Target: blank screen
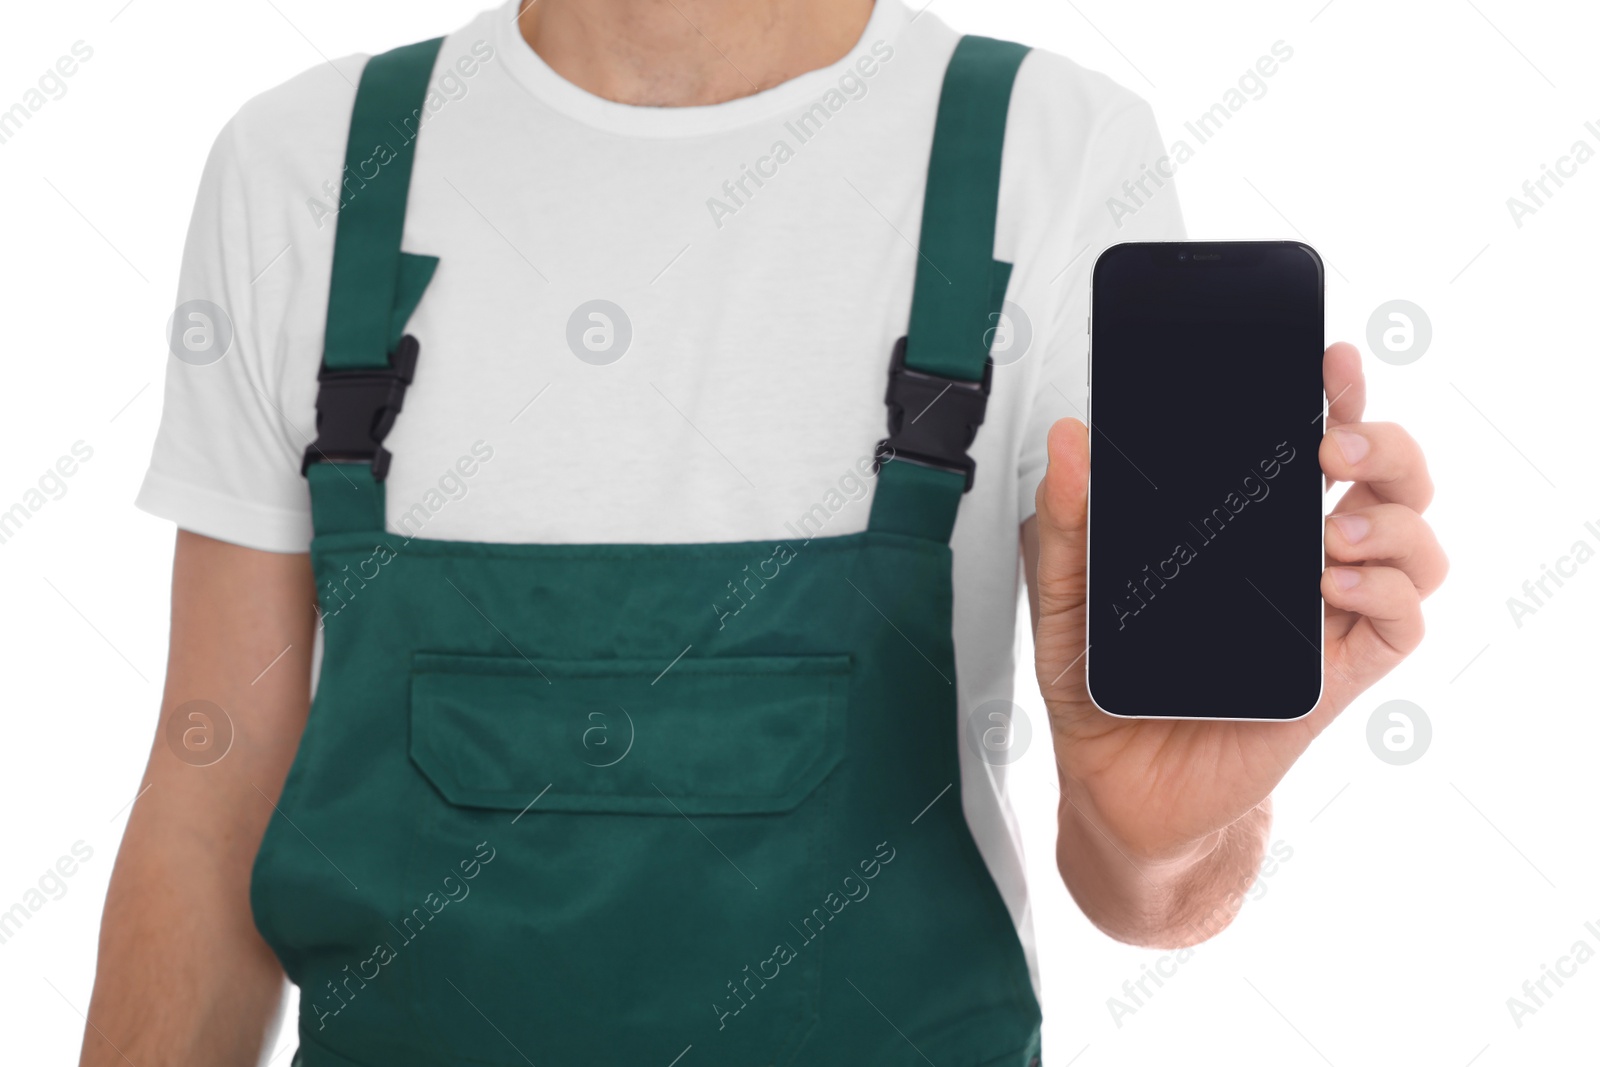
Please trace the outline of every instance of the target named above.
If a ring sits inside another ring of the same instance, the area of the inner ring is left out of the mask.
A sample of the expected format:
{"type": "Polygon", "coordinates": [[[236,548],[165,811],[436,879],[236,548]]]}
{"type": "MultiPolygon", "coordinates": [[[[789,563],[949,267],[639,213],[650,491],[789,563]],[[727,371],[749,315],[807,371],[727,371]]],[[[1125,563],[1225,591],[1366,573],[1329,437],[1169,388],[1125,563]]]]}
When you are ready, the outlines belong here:
{"type": "Polygon", "coordinates": [[[1107,250],[1095,267],[1091,327],[1091,463],[1087,671],[1091,693],[1100,708],[1117,715],[1229,718],[1295,718],[1311,710],[1321,691],[1323,487],[1317,452],[1323,432],[1323,323],[1321,262],[1308,247],[1293,243],[1125,244],[1107,250]]]}

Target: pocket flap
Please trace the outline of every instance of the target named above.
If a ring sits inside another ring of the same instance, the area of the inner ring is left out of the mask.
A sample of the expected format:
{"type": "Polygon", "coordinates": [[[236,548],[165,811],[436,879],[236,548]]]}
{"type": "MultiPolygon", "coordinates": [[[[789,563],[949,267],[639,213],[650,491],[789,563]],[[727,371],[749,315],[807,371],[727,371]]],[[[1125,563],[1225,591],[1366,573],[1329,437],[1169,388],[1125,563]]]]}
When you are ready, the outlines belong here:
{"type": "Polygon", "coordinates": [[[848,656],[682,658],[663,673],[663,660],[526,661],[521,658],[415,653],[411,681],[411,758],[448,801],[459,806],[512,810],[683,815],[783,812],[796,807],[841,760],[850,662],[848,656]]]}

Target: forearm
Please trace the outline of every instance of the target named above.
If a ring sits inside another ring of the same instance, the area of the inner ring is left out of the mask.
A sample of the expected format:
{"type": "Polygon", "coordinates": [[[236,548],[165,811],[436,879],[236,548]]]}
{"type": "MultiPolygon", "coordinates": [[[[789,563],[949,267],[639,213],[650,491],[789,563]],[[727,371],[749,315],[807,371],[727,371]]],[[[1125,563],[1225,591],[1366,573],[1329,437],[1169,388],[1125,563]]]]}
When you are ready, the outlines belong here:
{"type": "MultiPolygon", "coordinates": [[[[248,881],[226,875],[240,866],[214,854],[254,846],[254,842],[208,842],[193,836],[176,837],[163,829],[157,802],[131,822],[111,880],[101,932],[98,969],[82,1056],[82,1067],[120,1067],[130,1060],[142,1067],[253,1067],[280,1010],[284,981],[280,966],[253,926],[247,897],[248,881]]],[[[156,800],[154,788],[135,808],[156,800]]]]}
{"type": "Polygon", "coordinates": [[[1114,939],[1142,947],[1177,948],[1199,943],[1217,934],[1232,921],[1259,872],[1270,829],[1270,798],[1227,827],[1161,857],[1142,856],[1122,842],[1114,841],[1104,830],[1088,792],[1063,781],[1063,799],[1059,810],[1057,860],[1063,879],[1082,911],[1095,925],[1114,939]]]}

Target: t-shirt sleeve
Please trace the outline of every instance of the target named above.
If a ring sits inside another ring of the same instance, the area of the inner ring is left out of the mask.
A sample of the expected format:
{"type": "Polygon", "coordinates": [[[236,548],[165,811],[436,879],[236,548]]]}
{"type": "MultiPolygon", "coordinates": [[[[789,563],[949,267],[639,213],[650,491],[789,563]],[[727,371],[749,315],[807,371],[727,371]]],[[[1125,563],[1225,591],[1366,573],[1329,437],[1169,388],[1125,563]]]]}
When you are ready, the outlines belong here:
{"type": "Polygon", "coordinates": [[[169,327],[163,410],[150,464],[135,505],[193,532],[256,549],[280,552],[305,552],[311,536],[308,493],[300,473],[307,414],[281,396],[282,369],[274,330],[263,327],[262,294],[275,285],[257,286],[264,272],[290,269],[274,260],[289,253],[282,236],[262,232],[260,195],[252,195],[235,118],[219,135],[205,165],[186,240],[175,310],[169,327]]]}
{"type": "Polygon", "coordinates": [[[1173,169],[1161,139],[1153,112],[1145,102],[1133,97],[1098,125],[1087,143],[1073,214],[1057,228],[1064,246],[1077,253],[1059,277],[1049,281],[1051,318],[1038,377],[1029,406],[1018,466],[1019,524],[1035,515],[1035,494],[1047,464],[1047,435],[1051,424],[1066,416],[1088,423],[1088,324],[1092,271],[1103,249],[1122,242],[1183,240],[1186,235],[1175,187],[1171,177],[1149,177],[1173,169]]]}

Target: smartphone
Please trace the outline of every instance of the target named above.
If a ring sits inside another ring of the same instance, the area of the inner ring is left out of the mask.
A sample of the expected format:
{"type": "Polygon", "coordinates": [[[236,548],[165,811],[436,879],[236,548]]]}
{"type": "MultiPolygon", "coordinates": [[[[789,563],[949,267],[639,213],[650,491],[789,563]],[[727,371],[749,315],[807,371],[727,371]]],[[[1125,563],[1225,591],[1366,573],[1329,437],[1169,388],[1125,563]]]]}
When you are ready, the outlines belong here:
{"type": "Polygon", "coordinates": [[[1094,266],[1089,330],[1091,463],[1088,515],[1086,672],[1090,697],[1104,712],[1123,717],[1290,720],[1307,715],[1319,701],[1323,683],[1323,478],[1318,459],[1325,415],[1322,373],[1324,271],[1317,252],[1299,242],[1122,243],[1105,250],[1094,266]]]}

